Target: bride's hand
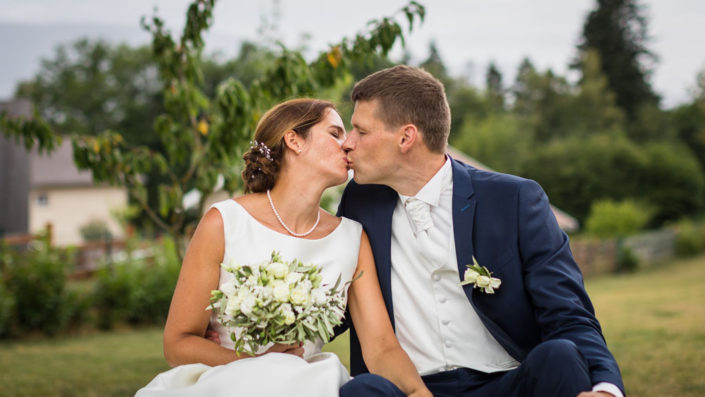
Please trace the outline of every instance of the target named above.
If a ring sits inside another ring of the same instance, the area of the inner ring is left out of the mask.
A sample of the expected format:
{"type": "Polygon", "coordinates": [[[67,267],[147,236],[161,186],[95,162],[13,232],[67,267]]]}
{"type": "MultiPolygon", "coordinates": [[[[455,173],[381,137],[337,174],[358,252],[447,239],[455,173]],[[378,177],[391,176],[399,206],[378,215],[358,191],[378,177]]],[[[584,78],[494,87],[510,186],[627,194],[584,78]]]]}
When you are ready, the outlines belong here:
{"type": "Polygon", "coordinates": [[[299,342],[294,344],[276,344],[269,348],[264,354],[275,352],[291,354],[298,356],[302,358],[304,353],[303,343],[299,342]]]}

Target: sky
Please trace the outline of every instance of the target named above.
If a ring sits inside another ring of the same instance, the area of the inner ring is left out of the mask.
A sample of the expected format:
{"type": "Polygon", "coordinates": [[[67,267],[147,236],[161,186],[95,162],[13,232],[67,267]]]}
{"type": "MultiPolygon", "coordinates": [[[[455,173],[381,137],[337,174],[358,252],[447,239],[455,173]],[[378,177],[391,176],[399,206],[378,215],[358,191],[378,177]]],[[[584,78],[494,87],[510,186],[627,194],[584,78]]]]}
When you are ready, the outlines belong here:
{"type": "MultiPolygon", "coordinates": [[[[427,57],[429,43],[434,40],[442,58],[454,76],[463,76],[476,85],[483,85],[485,70],[491,61],[503,72],[505,84],[510,84],[522,59],[528,56],[539,70],[549,69],[575,79],[566,66],[574,59],[585,17],[597,2],[592,0],[420,0],[426,7],[426,20],[420,28],[407,35],[407,48],[416,62],[427,57]]],[[[41,59],[51,58],[57,45],[70,43],[81,37],[103,38],[115,42],[125,42],[135,45],[148,43],[150,36],[139,27],[140,17],[152,15],[155,7],[175,35],[182,28],[189,0],[0,0],[0,100],[10,98],[18,81],[31,78],[39,69],[41,59]]],[[[207,51],[221,53],[224,57],[233,56],[243,40],[259,40],[258,29],[266,19],[276,28],[272,34],[288,46],[307,45],[311,55],[342,39],[364,30],[368,20],[393,14],[409,2],[405,0],[361,0],[341,2],[318,0],[221,0],[216,3],[213,26],[206,37],[207,51]]],[[[646,7],[650,36],[649,49],[659,57],[650,81],[667,109],[689,101],[698,71],[705,70],[705,0],[640,0],[646,7]]],[[[400,55],[402,49],[396,48],[393,54],[400,55]]]]}

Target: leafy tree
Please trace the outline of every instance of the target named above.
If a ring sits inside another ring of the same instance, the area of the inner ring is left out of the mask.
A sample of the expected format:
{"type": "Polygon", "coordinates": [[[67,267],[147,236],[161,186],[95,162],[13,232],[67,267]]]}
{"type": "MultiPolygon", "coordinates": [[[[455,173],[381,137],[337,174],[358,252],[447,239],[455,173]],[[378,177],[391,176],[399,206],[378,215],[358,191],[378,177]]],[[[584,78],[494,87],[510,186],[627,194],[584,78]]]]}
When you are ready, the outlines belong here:
{"type": "Polygon", "coordinates": [[[594,201],[604,199],[622,200],[643,195],[643,173],[648,159],[639,147],[624,137],[602,134],[596,134],[588,137],[571,137],[557,140],[535,147],[525,164],[524,175],[539,182],[547,193],[553,204],[575,217],[582,223],[586,218],[594,201]]]}
{"type": "Polygon", "coordinates": [[[570,110],[572,94],[572,88],[565,78],[554,74],[550,69],[543,73],[538,72],[529,60],[525,59],[520,66],[512,92],[514,99],[513,110],[525,128],[530,131],[537,142],[545,142],[557,137],[566,136],[570,130],[572,114],[570,110]]]}
{"type": "Polygon", "coordinates": [[[705,69],[698,74],[696,86],[693,92],[693,101],[689,104],[682,105],[670,112],[670,118],[676,132],[677,137],[689,147],[692,152],[697,158],[703,170],[705,170],[705,69]]]}
{"type": "Polygon", "coordinates": [[[582,221],[586,219],[593,202],[603,199],[622,200],[636,198],[654,209],[651,226],[659,226],[666,222],[692,215],[703,209],[703,200],[705,189],[705,177],[693,155],[684,147],[669,141],[653,142],[639,146],[623,136],[596,134],[586,138],[574,137],[552,141],[534,149],[525,164],[524,175],[541,183],[554,204],[582,221]]]}
{"type": "Polygon", "coordinates": [[[482,119],[467,118],[451,143],[458,149],[470,155],[479,161],[500,172],[519,174],[523,173],[523,166],[526,161],[532,146],[533,141],[530,133],[520,127],[516,117],[510,113],[494,113],[482,119]]]}
{"type": "Polygon", "coordinates": [[[14,95],[30,99],[43,117],[57,133],[68,134],[94,135],[108,129],[122,131],[126,138],[135,143],[150,145],[153,149],[157,149],[158,139],[154,134],[145,133],[151,130],[154,118],[163,111],[161,88],[155,63],[148,47],[132,48],[124,44],[116,46],[103,41],[92,41],[82,39],[69,46],[58,46],[53,58],[42,61],[40,70],[32,80],[19,84],[14,95]]]}
{"type": "Polygon", "coordinates": [[[450,81],[451,79],[435,42],[431,41],[429,45],[429,53],[428,58],[419,64],[419,66],[427,71],[444,83],[444,85],[450,81]]]}
{"type": "Polygon", "coordinates": [[[578,84],[578,91],[572,106],[572,128],[576,134],[585,135],[600,132],[618,133],[624,130],[625,117],[623,112],[616,104],[615,94],[610,90],[606,76],[602,72],[600,66],[600,55],[596,50],[590,49],[583,53],[581,62],[582,76],[578,84]]]}
{"type": "Polygon", "coordinates": [[[456,139],[460,139],[460,135],[466,134],[464,126],[469,119],[474,121],[481,120],[489,116],[490,111],[487,105],[486,99],[479,90],[463,81],[458,78],[452,86],[448,87],[446,91],[451,112],[451,130],[449,140],[452,144],[456,139]]]}
{"type": "Polygon", "coordinates": [[[642,178],[643,182],[641,196],[636,191],[633,197],[642,197],[656,209],[652,221],[653,225],[660,225],[669,221],[675,221],[686,216],[692,216],[705,209],[705,174],[694,155],[684,145],[668,141],[662,142],[655,141],[645,144],[644,151],[648,159],[642,178]]]}
{"type": "MultiPolygon", "coordinates": [[[[364,62],[375,54],[387,54],[398,39],[403,39],[403,30],[395,15],[371,21],[369,31],[330,47],[309,64],[299,52],[282,47],[260,77],[256,77],[248,87],[235,78],[229,78],[218,85],[214,97],[210,99],[204,90],[203,34],[212,24],[215,0],[194,0],[188,8],[186,21],[181,37],[174,39],[158,16],[142,24],[152,35],[152,57],[156,67],[164,101],[164,112],[154,119],[153,129],[164,149],[163,153],[127,139],[126,135],[108,130],[97,136],[76,135],[72,138],[75,161],[79,167],[91,170],[95,181],[125,186],[131,196],[157,225],[175,237],[176,250],[181,256],[185,234],[189,221],[182,197],[193,185],[200,195],[196,213],[202,213],[207,196],[222,182],[225,190],[232,193],[240,187],[240,159],[261,113],[275,103],[289,97],[311,95],[322,89],[333,86],[348,75],[350,64],[364,62]],[[149,194],[141,182],[142,175],[156,171],[167,181],[158,185],[158,212],[149,207],[149,194]]],[[[3,134],[24,137],[28,140],[46,135],[46,130],[28,130],[33,124],[12,120],[3,115],[3,134]]],[[[399,11],[406,17],[410,31],[417,19],[423,21],[425,8],[413,1],[399,11]]],[[[49,147],[53,140],[48,139],[44,147],[49,147]]]]}
{"type": "Polygon", "coordinates": [[[496,112],[504,110],[505,98],[505,92],[502,81],[502,74],[493,62],[491,62],[488,67],[486,74],[486,82],[485,89],[487,100],[492,111],[496,112]]]}
{"type": "Polygon", "coordinates": [[[649,62],[655,59],[645,45],[648,39],[647,26],[648,22],[644,14],[644,8],[635,0],[597,0],[597,8],[590,12],[583,26],[582,41],[578,47],[582,54],[593,48],[599,52],[602,72],[607,76],[610,88],[616,95],[617,105],[625,111],[627,117],[631,120],[636,118],[640,107],[645,104],[658,103],[658,97],[653,91],[648,80],[651,71],[649,62]]]}

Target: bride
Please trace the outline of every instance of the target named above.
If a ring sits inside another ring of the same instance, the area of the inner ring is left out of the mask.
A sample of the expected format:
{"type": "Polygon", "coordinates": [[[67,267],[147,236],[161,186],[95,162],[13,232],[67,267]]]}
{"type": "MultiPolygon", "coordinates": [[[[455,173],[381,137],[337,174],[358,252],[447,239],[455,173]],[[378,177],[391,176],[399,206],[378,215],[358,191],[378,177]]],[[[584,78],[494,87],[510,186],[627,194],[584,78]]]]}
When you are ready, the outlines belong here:
{"type": "Polygon", "coordinates": [[[221,263],[255,264],[268,260],[272,251],[277,250],[285,261],[295,259],[320,266],[324,284],[333,285],[340,274],[344,283],[362,272],[363,276],[351,283],[348,292],[348,309],[361,343],[364,360],[371,373],[388,378],[406,395],[430,395],[413,365],[395,337],[381,295],[369,241],[360,224],[346,218],[337,218],[318,207],[325,188],[344,183],[347,179],[347,158],[341,146],[346,137],[343,122],[331,103],[314,99],[294,99],[275,106],[262,117],[257,126],[254,143],[246,154],[244,171],[245,195],[214,204],[201,219],[185,255],[164,331],[164,354],[172,369],[158,375],[135,396],[250,395],[271,395],[284,392],[288,396],[338,396],[338,389],[351,377],[333,353],[321,353],[322,341],[291,345],[276,344],[262,347],[255,357],[235,352],[227,330],[217,322],[215,314],[208,311],[210,292],[234,276],[220,268],[221,263]],[[204,337],[209,326],[218,333],[219,344],[204,337]]]}

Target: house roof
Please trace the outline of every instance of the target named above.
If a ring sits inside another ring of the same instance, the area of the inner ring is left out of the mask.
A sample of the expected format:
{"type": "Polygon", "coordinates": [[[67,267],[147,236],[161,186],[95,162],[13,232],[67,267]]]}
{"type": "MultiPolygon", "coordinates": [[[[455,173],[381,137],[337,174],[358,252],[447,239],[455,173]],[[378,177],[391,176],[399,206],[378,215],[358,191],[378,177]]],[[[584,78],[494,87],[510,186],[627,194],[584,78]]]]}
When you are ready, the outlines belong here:
{"type": "Polygon", "coordinates": [[[18,116],[27,117],[31,116],[32,112],[32,107],[31,102],[25,99],[17,99],[19,100],[4,101],[0,101],[0,112],[5,111],[12,116],[18,116]]]}
{"type": "MultiPolygon", "coordinates": [[[[578,220],[552,205],[550,206],[560,228],[567,232],[571,232],[576,231],[579,227],[578,220]]],[[[450,146],[448,146],[447,151],[450,156],[477,169],[488,171],[493,171],[492,169],[474,159],[457,149],[450,146]]]]}
{"type": "MultiPolygon", "coordinates": [[[[50,154],[41,154],[35,149],[31,150],[29,154],[29,170],[30,188],[54,186],[89,186],[93,185],[92,177],[90,171],[82,171],[78,170],[73,161],[73,150],[70,139],[64,138],[61,144],[50,154]]],[[[5,111],[11,116],[16,117],[31,117],[32,113],[32,106],[31,102],[25,99],[17,99],[9,101],[4,101],[0,102],[0,112],[5,111]]],[[[25,150],[24,145],[15,145],[12,150],[25,150]]],[[[25,166],[20,164],[15,164],[15,166],[25,166]]]]}
{"type": "Polygon", "coordinates": [[[36,151],[33,150],[30,156],[30,185],[32,188],[52,186],[90,186],[94,185],[91,172],[86,170],[79,170],[76,166],[73,159],[73,148],[70,140],[66,137],[51,155],[41,155],[36,151]]]}

